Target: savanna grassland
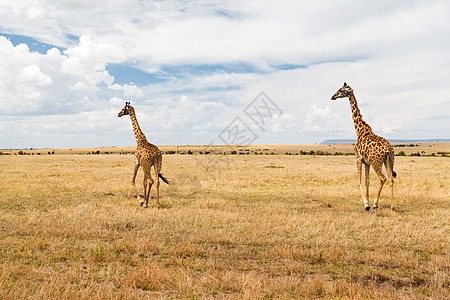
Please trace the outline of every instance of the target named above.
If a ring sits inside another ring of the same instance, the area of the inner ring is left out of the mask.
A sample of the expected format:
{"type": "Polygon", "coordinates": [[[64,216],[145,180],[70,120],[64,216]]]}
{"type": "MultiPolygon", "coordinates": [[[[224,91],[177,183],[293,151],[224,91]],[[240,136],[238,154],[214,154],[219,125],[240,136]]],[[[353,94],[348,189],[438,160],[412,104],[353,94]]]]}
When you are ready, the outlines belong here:
{"type": "MultiPolygon", "coordinates": [[[[131,173],[134,159],[132,155],[2,155],[0,159],[0,299],[44,298],[49,299],[227,298],[244,299],[275,298],[383,299],[450,299],[450,159],[443,157],[396,157],[395,171],[398,175],[395,187],[396,211],[390,211],[389,186],[384,188],[378,210],[368,212],[364,210],[356,180],[355,158],[350,156],[232,155],[164,155],[163,174],[173,182],[170,186],[161,183],[161,210],[156,210],[154,198],[147,209],[140,207],[130,185],[131,173]]],[[[371,171],[371,202],[379,181],[371,171]]],[[[142,175],[141,170],[137,182],[142,194],[142,175]]]]}

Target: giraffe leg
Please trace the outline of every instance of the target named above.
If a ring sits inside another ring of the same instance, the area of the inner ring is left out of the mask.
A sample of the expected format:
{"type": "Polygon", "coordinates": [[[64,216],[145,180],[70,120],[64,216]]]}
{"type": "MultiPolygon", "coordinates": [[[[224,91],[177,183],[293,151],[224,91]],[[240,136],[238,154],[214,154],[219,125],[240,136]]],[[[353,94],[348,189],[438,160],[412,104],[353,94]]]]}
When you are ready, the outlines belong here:
{"type": "Polygon", "coordinates": [[[150,194],[151,188],[154,182],[151,176],[149,175],[147,179],[146,178],[146,182],[148,182],[148,190],[146,191],[145,198],[145,203],[144,207],[147,208],[148,206],[148,202],[150,198],[150,194]]]}
{"type": "Polygon", "coordinates": [[[391,209],[393,210],[395,209],[394,204],[394,190],[393,192],[394,185],[393,166],[393,158],[391,161],[391,159],[388,155],[385,161],[385,166],[387,171],[388,177],[389,182],[390,180],[391,194],[391,209]]]}
{"type": "Polygon", "coordinates": [[[362,185],[362,160],[358,158],[357,159],[357,170],[359,181],[359,186],[362,194],[362,198],[365,206],[366,211],[367,210],[371,209],[370,208],[368,201],[368,198],[365,196],[368,194],[368,190],[364,191],[364,189],[362,185]]]}
{"type": "Polygon", "coordinates": [[[383,186],[386,181],[386,177],[383,175],[382,170],[382,164],[378,165],[373,167],[380,180],[380,186],[377,192],[377,195],[374,204],[374,208],[376,208],[378,207],[378,203],[383,186]]]}
{"type": "MultiPolygon", "coordinates": [[[[147,189],[148,181],[147,176],[148,175],[144,174],[143,184],[144,190],[144,199],[143,201],[139,201],[141,207],[142,205],[143,207],[144,202],[146,203],[148,202],[147,197],[147,189]]],[[[147,207],[147,203],[146,206],[144,207],[147,207]]]]}
{"type": "Polygon", "coordinates": [[[365,163],[364,162],[365,172],[365,181],[366,191],[365,195],[366,203],[365,201],[366,209],[366,210],[370,209],[369,202],[369,196],[370,178],[370,165],[365,163]]]}
{"type": "Polygon", "coordinates": [[[156,185],[157,201],[157,206],[159,210],[160,208],[159,193],[159,187],[160,183],[159,181],[159,177],[157,177],[156,181],[156,185]]]}
{"type": "Polygon", "coordinates": [[[140,166],[140,165],[136,160],[136,163],[134,167],[134,173],[131,182],[134,189],[136,193],[138,201],[142,207],[143,201],[140,200],[140,196],[138,192],[138,190],[135,183],[135,179],[139,168],[140,166]]]}
{"type": "Polygon", "coordinates": [[[162,156],[157,156],[155,159],[154,169],[156,178],[156,192],[157,196],[156,200],[158,209],[160,209],[159,193],[159,189],[160,183],[159,176],[162,164],[162,156]]]}
{"type": "Polygon", "coordinates": [[[391,193],[391,209],[394,210],[395,210],[394,201],[394,179],[392,177],[393,177],[392,175],[390,181],[391,193]]]}

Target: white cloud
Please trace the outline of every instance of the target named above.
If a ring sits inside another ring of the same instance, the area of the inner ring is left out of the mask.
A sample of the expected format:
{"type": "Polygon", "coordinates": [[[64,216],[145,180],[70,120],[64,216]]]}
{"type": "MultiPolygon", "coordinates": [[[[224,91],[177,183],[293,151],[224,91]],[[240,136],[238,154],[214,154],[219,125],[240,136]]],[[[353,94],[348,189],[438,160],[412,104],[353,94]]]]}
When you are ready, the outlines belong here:
{"type": "Polygon", "coordinates": [[[90,88],[85,84],[87,83],[79,81],[74,84],[74,85],[70,87],[72,89],[70,90],[76,91],[80,91],[87,90],[90,88]]]}
{"type": "Polygon", "coordinates": [[[109,89],[114,90],[123,91],[124,96],[127,97],[135,97],[139,98],[143,96],[144,94],[142,90],[135,85],[130,85],[126,84],[122,85],[117,84],[113,84],[108,87],[109,89]]]}
{"type": "Polygon", "coordinates": [[[333,112],[329,105],[327,105],[323,108],[319,107],[316,105],[312,105],[305,121],[306,124],[310,124],[315,122],[314,118],[317,118],[322,122],[336,119],[337,115],[333,112]]]}
{"type": "Polygon", "coordinates": [[[297,118],[294,116],[290,114],[284,113],[285,114],[278,115],[274,115],[269,124],[270,126],[270,130],[274,131],[275,132],[280,132],[289,131],[293,133],[298,130],[299,127],[297,118]]]}
{"type": "Polygon", "coordinates": [[[18,83],[23,84],[39,86],[48,86],[52,84],[53,82],[51,78],[47,75],[42,73],[38,65],[29,65],[25,66],[18,76],[18,83]]]}
{"type": "Polygon", "coordinates": [[[88,34],[80,37],[80,42],[77,46],[65,50],[64,53],[67,57],[62,64],[62,72],[71,76],[85,80],[89,86],[95,86],[101,83],[112,84],[114,80],[105,70],[106,64],[109,63],[116,63],[124,61],[125,57],[117,47],[104,43],[94,43],[88,34]]]}
{"type": "MultiPolygon", "coordinates": [[[[15,115],[20,114],[64,114],[95,109],[104,101],[97,95],[105,89],[102,84],[111,85],[114,79],[105,69],[106,63],[122,61],[123,57],[116,47],[102,43],[94,43],[89,36],[81,36],[79,44],[62,52],[55,48],[48,50],[46,54],[31,51],[27,45],[23,44],[13,46],[11,42],[4,37],[0,35],[0,63],[2,67],[0,74],[0,103],[6,108],[4,112],[15,115]]],[[[142,95],[139,88],[125,85],[124,90],[126,96],[133,95],[142,95]]]]}

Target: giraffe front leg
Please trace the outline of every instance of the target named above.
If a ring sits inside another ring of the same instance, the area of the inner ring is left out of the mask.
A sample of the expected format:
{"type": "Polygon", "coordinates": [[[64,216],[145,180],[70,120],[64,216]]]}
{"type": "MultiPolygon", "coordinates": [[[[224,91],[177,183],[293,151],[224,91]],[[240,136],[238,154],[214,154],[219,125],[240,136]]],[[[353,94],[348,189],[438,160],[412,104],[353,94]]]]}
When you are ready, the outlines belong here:
{"type": "Polygon", "coordinates": [[[370,178],[370,165],[365,163],[364,162],[365,172],[365,184],[366,188],[365,195],[365,209],[368,210],[370,209],[369,202],[369,196],[370,178]]]}
{"type": "Polygon", "coordinates": [[[360,188],[362,195],[363,202],[366,210],[370,210],[370,207],[368,202],[368,198],[366,196],[368,193],[368,191],[364,191],[364,189],[362,185],[362,160],[359,158],[357,158],[357,170],[359,181],[358,185],[360,188]]]}
{"type": "Polygon", "coordinates": [[[131,182],[137,196],[137,200],[138,200],[140,205],[142,206],[143,202],[144,201],[140,199],[140,196],[137,187],[135,183],[136,176],[140,165],[138,161],[136,161],[136,163],[134,167],[134,171],[133,176],[131,182]]]}

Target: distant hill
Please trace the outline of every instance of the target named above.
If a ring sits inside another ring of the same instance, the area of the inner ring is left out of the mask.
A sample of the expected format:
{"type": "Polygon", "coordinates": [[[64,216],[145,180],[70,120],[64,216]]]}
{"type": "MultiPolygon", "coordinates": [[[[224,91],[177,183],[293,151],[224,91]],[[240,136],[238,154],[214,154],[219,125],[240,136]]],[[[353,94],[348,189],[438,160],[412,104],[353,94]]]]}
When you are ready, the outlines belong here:
{"type": "MultiPolygon", "coordinates": [[[[390,143],[431,143],[446,142],[450,142],[450,139],[388,139],[390,143]]],[[[356,139],[329,139],[321,142],[320,144],[352,144],[356,143],[356,139]]]]}

